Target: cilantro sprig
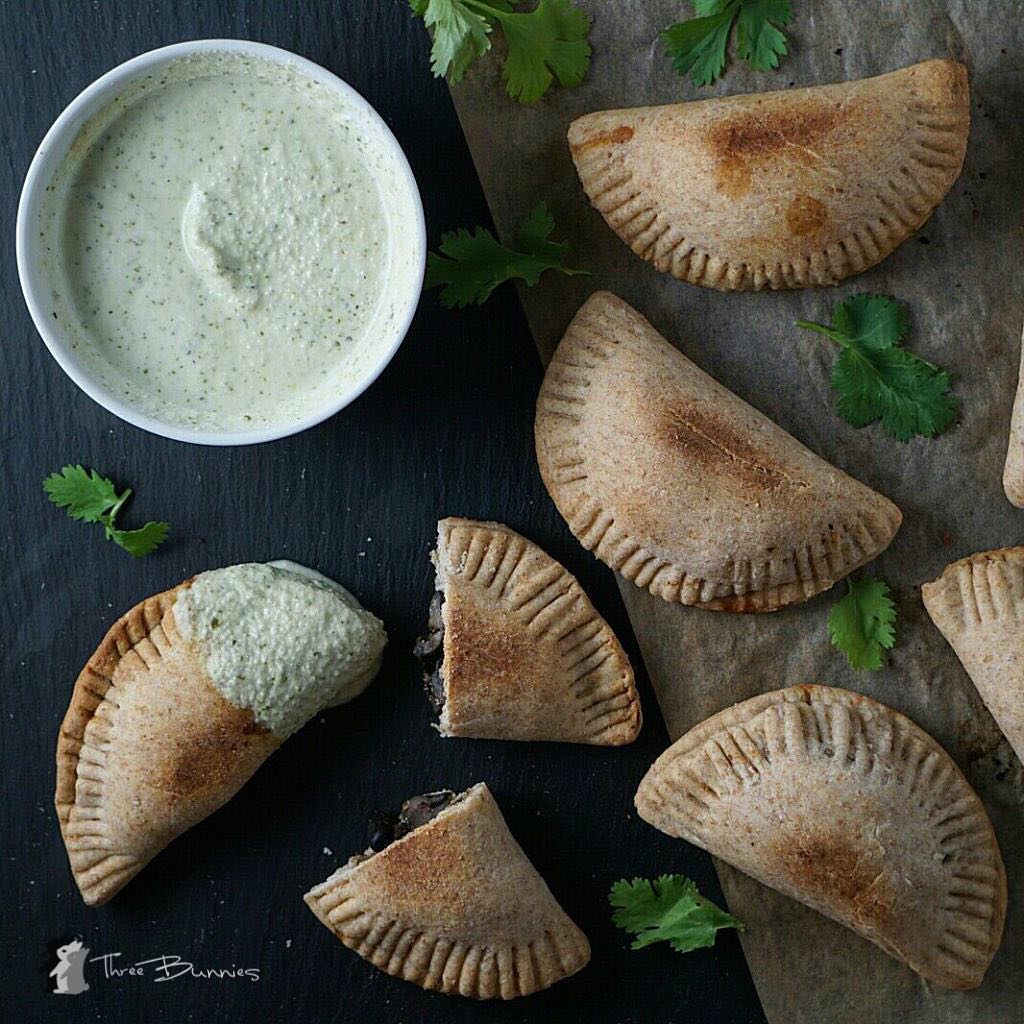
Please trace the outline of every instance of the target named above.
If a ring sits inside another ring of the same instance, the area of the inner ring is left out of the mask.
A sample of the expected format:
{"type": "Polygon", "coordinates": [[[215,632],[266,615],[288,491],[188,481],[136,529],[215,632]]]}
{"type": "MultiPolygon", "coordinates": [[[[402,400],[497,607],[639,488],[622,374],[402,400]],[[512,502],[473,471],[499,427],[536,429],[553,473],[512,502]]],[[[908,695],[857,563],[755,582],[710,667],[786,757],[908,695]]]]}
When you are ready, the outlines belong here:
{"type": "Polygon", "coordinates": [[[899,346],[909,329],[908,309],[891,297],[859,293],[837,306],[830,326],[802,320],[795,325],[827,336],[843,348],[834,369],[831,386],[838,394],[837,407],[840,415],[858,429],[881,419],[884,429],[897,440],[905,442],[915,435],[932,437],[945,431],[956,419],[958,402],[950,392],[950,374],[899,346]]]}
{"type": "Polygon", "coordinates": [[[848,592],[831,610],[828,621],[831,643],[845,654],[851,667],[857,670],[875,671],[882,667],[884,652],[894,647],[895,639],[896,610],[886,583],[867,575],[858,580],[848,580],[848,592]]]}
{"type": "Polygon", "coordinates": [[[678,75],[689,75],[696,86],[711,85],[721,74],[725,67],[728,42],[734,23],[736,27],[736,54],[740,59],[747,60],[753,69],[763,71],[777,68],[781,58],[787,54],[787,40],[782,30],[791,22],[792,16],[789,0],[691,0],[697,17],[674,24],[662,33],[662,39],[678,75]]]}
{"type": "Polygon", "coordinates": [[[137,530],[123,530],[116,527],[116,517],[133,491],[128,487],[119,495],[112,481],[99,475],[95,470],[87,471],[80,465],[67,465],[58,473],[53,473],[44,480],[43,487],[51,502],[67,511],[68,515],[75,520],[103,525],[106,538],[113,541],[133,556],[140,557],[150,553],[166,539],[170,524],[150,521],[137,530]]]}
{"type": "Polygon", "coordinates": [[[536,284],[545,270],[552,269],[567,275],[586,274],[563,265],[570,248],[568,243],[557,243],[549,240],[556,223],[542,200],[517,230],[516,243],[520,252],[501,245],[490,231],[478,226],[473,233],[463,229],[442,235],[440,254],[431,252],[428,256],[425,283],[425,288],[444,287],[439,297],[443,306],[450,308],[483,304],[500,284],[515,278],[522,279],[528,286],[536,284]]]}
{"type": "Polygon", "coordinates": [[[608,899],[615,909],[612,923],[635,936],[630,948],[640,949],[660,941],[667,941],[675,951],[682,953],[714,945],[717,932],[725,928],[744,929],[742,923],[699,894],[696,884],[684,876],[676,874],[665,874],[653,881],[636,877],[631,881],[623,879],[613,884],[608,899]]]}
{"type": "Polygon", "coordinates": [[[532,103],[542,98],[556,78],[562,86],[580,85],[589,70],[591,48],[587,40],[590,26],[588,16],[569,0],[540,0],[531,11],[517,11],[509,0],[410,0],[411,10],[432,30],[431,69],[436,77],[447,77],[452,84],[460,81],[474,62],[491,49],[490,35],[497,26],[503,32],[508,51],[503,66],[503,76],[509,96],[523,103],[532,103]]]}

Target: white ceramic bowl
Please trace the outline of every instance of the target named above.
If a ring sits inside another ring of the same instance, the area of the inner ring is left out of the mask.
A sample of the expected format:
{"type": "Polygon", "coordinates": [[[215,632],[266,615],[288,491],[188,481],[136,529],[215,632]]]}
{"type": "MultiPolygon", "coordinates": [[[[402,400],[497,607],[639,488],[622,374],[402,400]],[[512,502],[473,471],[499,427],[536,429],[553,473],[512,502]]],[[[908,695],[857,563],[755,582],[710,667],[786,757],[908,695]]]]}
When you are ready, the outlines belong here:
{"type": "Polygon", "coordinates": [[[62,369],[89,396],[113,414],[138,427],[169,438],[198,444],[241,445],[263,442],[294,434],[320,423],[348,405],[376,380],[402,344],[418,304],[426,259],[426,236],[422,205],[414,177],[399,144],[375,110],[348,84],[314,63],[285,50],[247,40],[213,39],[183,42],[147,52],[117,66],[89,86],[70,103],[47,132],[28,169],[19,204],[16,233],[17,264],[24,297],[39,334],[62,369]],[[37,234],[33,229],[45,191],[83,125],[134,81],[176,59],[200,52],[238,52],[291,66],[342,95],[348,105],[358,110],[380,133],[391,153],[416,215],[415,222],[402,227],[405,243],[414,245],[413,266],[398,303],[399,310],[386,337],[379,339],[379,357],[368,364],[365,374],[310,415],[296,421],[249,431],[222,432],[192,429],[145,414],[108,389],[75,354],[59,323],[47,314],[47,287],[38,265],[37,234]]]}

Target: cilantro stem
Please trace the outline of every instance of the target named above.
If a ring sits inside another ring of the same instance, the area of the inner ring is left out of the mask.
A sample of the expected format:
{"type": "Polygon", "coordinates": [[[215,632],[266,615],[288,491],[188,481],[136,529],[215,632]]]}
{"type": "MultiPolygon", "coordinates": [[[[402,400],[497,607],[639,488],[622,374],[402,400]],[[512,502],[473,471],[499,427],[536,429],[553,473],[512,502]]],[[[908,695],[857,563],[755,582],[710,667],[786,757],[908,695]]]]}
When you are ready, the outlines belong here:
{"type": "Polygon", "coordinates": [[[844,335],[824,325],[814,322],[802,320],[795,321],[795,326],[813,331],[829,338],[845,349],[850,349],[852,346],[850,340],[844,335]]]}
{"type": "Polygon", "coordinates": [[[500,22],[508,12],[503,12],[486,3],[481,0],[463,0],[463,5],[484,15],[495,19],[500,22]]]}
{"type": "Polygon", "coordinates": [[[130,496],[132,492],[131,488],[126,488],[124,492],[119,496],[117,502],[110,510],[108,514],[110,520],[112,524],[123,505],[130,496]]]}
{"type": "Polygon", "coordinates": [[[136,558],[151,552],[165,540],[169,530],[168,524],[161,522],[149,522],[139,529],[126,531],[116,528],[116,517],[134,491],[127,487],[119,496],[112,480],[99,475],[95,470],[87,471],[79,464],[64,466],[59,473],[50,474],[43,482],[43,489],[50,501],[67,512],[73,519],[102,526],[107,540],[114,542],[136,558]]]}
{"type": "Polygon", "coordinates": [[[950,393],[950,374],[901,346],[910,326],[909,310],[903,304],[888,296],[863,293],[849,298],[836,306],[830,326],[806,320],[797,321],[796,326],[825,336],[840,346],[842,351],[833,369],[831,386],[838,394],[838,412],[848,422],[859,429],[880,419],[885,430],[898,441],[905,442],[915,435],[932,437],[948,428],[955,421],[957,401],[950,393]]]}

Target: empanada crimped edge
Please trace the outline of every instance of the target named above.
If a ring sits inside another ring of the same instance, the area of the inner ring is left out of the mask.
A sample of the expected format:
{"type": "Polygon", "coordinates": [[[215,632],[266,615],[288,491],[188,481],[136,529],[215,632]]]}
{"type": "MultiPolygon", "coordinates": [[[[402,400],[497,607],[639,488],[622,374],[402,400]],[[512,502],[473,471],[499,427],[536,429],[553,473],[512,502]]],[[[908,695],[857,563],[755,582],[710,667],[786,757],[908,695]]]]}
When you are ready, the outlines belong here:
{"type": "Polygon", "coordinates": [[[535,442],[541,477],[559,511],[583,546],[632,583],[667,601],[727,612],[768,612],[813,597],[874,558],[891,543],[903,518],[894,503],[815,455],[784,430],[722,386],[669,344],[640,313],[610,292],[596,292],[578,310],[548,366],[536,405],[535,442]]]}
{"type": "Polygon", "coordinates": [[[1000,943],[1006,910],[1006,876],[994,831],[983,805],[951,758],[930,736],[901,714],[864,696],[821,686],[797,686],[755,697],[713,716],[676,741],[653,765],[636,792],[639,815],[660,830],[698,845],[755,878],[851,928],[935,984],[950,989],[969,989],[979,985],[1000,943]]]}
{"type": "Polygon", "coordinates": [[[617,637],[592,604],[574,576],[537,545],[502,524],[450,517],[439,521],[436,561],[438,583],[447,597],[442,610],[445,622],[444,674],[448,696],[439,721],[441,734],[506,739],[532,739],[610,745],[631,743],[641,730],[642,716],[632,669],[617,637]],[[529,683],[529,692],[523,692],[523,680],[529,683]]]}
{"type": "Polygon", "coordinates": [[[436,817],[370,857],[355,857],[303,897],[314,914],[340,941],[381,970],[427,989],[479,999],[510,999],[535,993],[582,969],[590,960],[589,941],[563,910],[511,834],[491,793],[483,783],[473,786],[436,817]]]}
{"type": "Polygon", "coordinates": [[[1024,545],[976,553],[949,565],[938,579],[921,586],[922,598],[929,616],[953,649],[1017,756],[1024,762],[1024,545]]]}
{"type": "Polygon", "coordinates": [[[174,838],[227,802],[281,742],[254,721],[252,712],[233,706],[220,695],[179,638],[172,610],[177,596],[193,582],[189,581],[141,602],[114,623],[78,677],[58,736],[55,805],[75,880],[87,905],[96,906],[110,899],[174,838]],[[168,714],[176,710],[194,727],[189,736],[168,733],[168,714]],[[126,714],[134,721],[133,735],[125,735],[126,714]]]}
{"type": "Polygon", "coordinates": [[[834,284],[881,261],[926,221],[962,171],[969,127],[969,93],[966,68],[951,60],[930,60],[877,77],[816,87],[697,101],[666,106],[595,112],[577,119],[568,130],[570,148],[583,188],[608,224],[638,255],[681,280],[722,290],[779,289],[834,284]]]}

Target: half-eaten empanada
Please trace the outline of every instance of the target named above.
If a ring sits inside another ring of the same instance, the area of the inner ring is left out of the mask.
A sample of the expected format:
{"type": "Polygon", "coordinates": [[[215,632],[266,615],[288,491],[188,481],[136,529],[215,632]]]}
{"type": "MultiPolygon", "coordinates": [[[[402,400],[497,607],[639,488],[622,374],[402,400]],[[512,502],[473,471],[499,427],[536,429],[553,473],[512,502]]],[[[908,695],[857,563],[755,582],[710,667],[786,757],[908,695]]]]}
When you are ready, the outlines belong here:
{"type": "Polygon", "coordinates": [[[140,603],[114,624],[79,676],[58,737],[56,807],[74,878],[87,905],[106,902],[176,837],[227,802],[281,743],[321,709],[353,699],[376,675],[387,638],[381,623],[339,585],[290,561],[267,564],[243,564],[206,572],[140,603]]]}
{"type": "Polygon", "coordinates": [[[1024,762],[1024,546],[979,553],[949,565],[939,579],[922,586],[922,597],[929,615],[952,647],[1017,756],[1024,762]]]}
{"type": "Polygon", "coordinates": [[[399,817],[376,822],[370,847],[305,895],[305,902],[339,940],[383,971],[428,989],[480,999],[509,999],[534,993],[582,969],[591,959],[588,939],[565,913],[510,832],[487,786],[481,783],[458,795],[446,790],[407,800],[399,817]]]}
{"type": "Polygon", "coordinates": [[[538,740],[617,745],[633,742],[641,727],[641,712],[630,663],[617,639],[569,571],[534,544],[502,524],[450,518],[439,521],[435,560],[437,592],[431,604],[429,633],[417,644],[416,653],[423,659],[428,693],[439,715],[438,727],[441,735],[512,740],[538,740]]]}
{"type": "Polygon", "coordinates": [[[966,68],[950,60],[931,60],[879,77],[824,86],[652,107],[595,112],[574,121],[567,136],[584,190],[615,232],[639,255],[683,281],[725,290],[773,289],[830,285],[878,263],[924,223],[961,173],[969,130],[969,92],[966,68]]]}
{"type": "Polygon", "coordinates": [[[1020,508],[1024,508],[1024,337],[1022,337],[1021,361],[1017,392],[1013,408],[1003,480],[1005,492],[1011,503],[1020,508]]]}
{"type": "Polygon", "coordinates": [[[569,327],[548,368],[539,396],[535,432],[540,471],[554,502],[581,543],[627,579],[668,601],[733,612],[770,611],[817,595],[888,547],[901,522],[901,513],[892,502],[818,457],[771,421],[711,378],[660,336],[640,314],[609,292],[598,292],[583,305],[569,327]]]}
{"type": "Polygon", "coordinates": [[[641,817],[662,831],[695,844],[769,886],[852,929],[935,984],[949,989],[969,989],[979,985],[1001,941],[1007,898],[1006,876],[994,831],[982,803],[947,753],[908,718],[868,698],[848,691],[818,686],[798,686],[758,696],[720,712],[683,736],[659,757],[640,785],[635,802],[641,817]]]}

